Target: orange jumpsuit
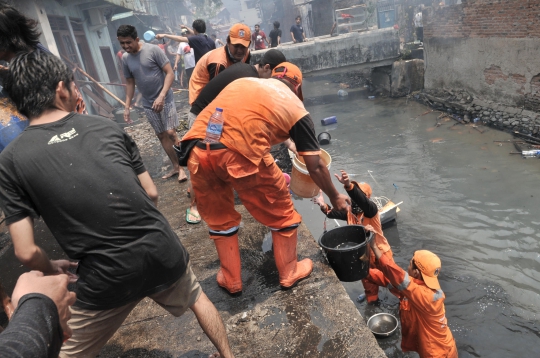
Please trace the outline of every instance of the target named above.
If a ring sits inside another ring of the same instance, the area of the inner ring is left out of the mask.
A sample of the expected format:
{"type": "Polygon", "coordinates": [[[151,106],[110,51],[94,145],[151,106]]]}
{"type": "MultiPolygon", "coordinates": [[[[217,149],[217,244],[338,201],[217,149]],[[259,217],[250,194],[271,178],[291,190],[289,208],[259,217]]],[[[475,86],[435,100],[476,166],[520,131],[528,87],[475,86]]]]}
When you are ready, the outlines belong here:
{"type": "MultiPolygon", "coordinates": [[[[307,266],[297,267],[296,250],[297,227],[301,221],[301,216],[294,209],[284,177],[270,154],[271,146],[282,142],[291,137],[289,133],[298,122],[304,123],[309,115],[302,103],[287,85],[276,79],[241,78],[228,85],[198,116],[191,128],[181,140],[204,139],[209,118],[218,106],[223,109],[224,124],[220,142],[227,148],[214,150],[195,147],[189,156],[188,167],[198,203],[198,210],[210,229],[210,235],[216,245],[221,265],[217,278],[218,284],[232,293],[241,291],[240,262],[237,233],[241,218],[234,206],[233,189],[237,192],[242,203],[254,218],[272,230],[274,253],[282,287],[287,287],[298,271],[307,270],[307,266]]],[[[299,137],[295,139],[299,155],[316,155],[320,153],[310,118],[305,130],[296,132],[299,137]],[[313,145],[306,150],[301,144],[306,136],[312,138],[313,145]]]]}
{"type": "Polygon", "coordinates": [[[384,276],[380,281],[377,275],[373,276],[379,285],[386,286],[390,284],[399,290],[400,306],[400,316],[402,328],[402,340],[401,347],[404,352],[411,351],[417,352],[421,358],[428,357],[439,357],[458,358],[457,349],[452,333],[447,325],[444,302],[445,296],[442,290],[435,290],[427,287],[423,281],[411,277],[402,269],[383,255],[379,260],[379,266],[384,276]]]}
{"type": "MultiPolygon", "coordinates": [[[[189,104],[192,105],[199,95],[202,90],[208,83],[212,79],[225,69],[233,64],[234,64],[233,60],[228,54],[226,46],[210,51],[203,55],[197,63],[193,71],[189,84],[189,104]]],[[[249,63],[251,57],[249,49],[241,62],[249,63]]]]}

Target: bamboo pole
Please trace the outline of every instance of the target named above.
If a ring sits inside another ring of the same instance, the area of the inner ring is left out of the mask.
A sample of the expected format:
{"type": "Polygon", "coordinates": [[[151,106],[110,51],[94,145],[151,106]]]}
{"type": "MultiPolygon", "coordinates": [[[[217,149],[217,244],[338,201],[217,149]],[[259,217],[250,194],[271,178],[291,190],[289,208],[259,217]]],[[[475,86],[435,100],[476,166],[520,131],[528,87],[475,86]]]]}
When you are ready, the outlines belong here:
{"type": "Polygon", "coordinates": [[[106,88],[84,71],[77,65],[73,63],[63,55],[60,55],[77,70],[89,79],[100,88],[103,90],[113,98],[123,105],[125,108],[125,102],[123,101],[106,88]]]}

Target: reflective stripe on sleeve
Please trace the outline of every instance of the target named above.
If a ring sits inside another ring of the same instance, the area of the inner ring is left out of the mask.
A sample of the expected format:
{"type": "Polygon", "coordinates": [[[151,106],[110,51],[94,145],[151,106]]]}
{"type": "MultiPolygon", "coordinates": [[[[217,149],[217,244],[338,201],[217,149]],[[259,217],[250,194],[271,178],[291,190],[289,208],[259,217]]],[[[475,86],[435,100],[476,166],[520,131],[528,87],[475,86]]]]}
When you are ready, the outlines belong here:
{"type": "Polygon", "coordinates": [[[434,302],[442,298],[443,296],[443,291],[441,290],[437,290],[434,294],[433,298],[433,302],[434,302]]]}
{"type": "Polygon", "coordinates": [[[410,279],[408,273],[405,273],[405,275],[403,281],[399,284],[397,288],[400,291],[406,290],[410,283],[410,279]]]}
{"type": "Polygon", "coordinates": [[[301,224],[299,223],[295,223],[297,224],[293,224],[288,227],[284,228],[274,228],[270,227],[268,228],[272,231],[287,231],[292,230],[296,228],[301,224]]]}

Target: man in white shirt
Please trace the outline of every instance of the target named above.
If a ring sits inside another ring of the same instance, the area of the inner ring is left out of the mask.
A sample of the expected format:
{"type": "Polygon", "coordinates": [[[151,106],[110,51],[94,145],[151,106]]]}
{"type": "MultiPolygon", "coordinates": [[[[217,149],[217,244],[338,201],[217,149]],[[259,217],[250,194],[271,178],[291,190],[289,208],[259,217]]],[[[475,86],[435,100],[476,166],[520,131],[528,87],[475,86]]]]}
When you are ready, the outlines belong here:
{"type": "Polygon", "coordinates": [[[174,68],[175,72],[177,69],[179,60],[181,56],[183,56],[184,64],[184,71],[181,71],[180,83],[183,87],[184,72],[185,73],[186,83],[186,87],[189,86],[189,82],[193,71],[195,66],[195,58],[192,50],[189,45],[185,42],[181,42],[178,47],[174,68]]]}

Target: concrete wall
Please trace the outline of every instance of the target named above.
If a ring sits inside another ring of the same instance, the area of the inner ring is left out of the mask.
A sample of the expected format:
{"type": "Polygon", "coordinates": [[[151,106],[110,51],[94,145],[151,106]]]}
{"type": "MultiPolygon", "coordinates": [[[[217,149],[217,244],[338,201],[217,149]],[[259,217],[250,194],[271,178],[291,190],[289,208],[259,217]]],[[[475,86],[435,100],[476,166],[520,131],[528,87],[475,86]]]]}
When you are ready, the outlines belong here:
{"type": "MultiPolygon", "coordinates": [[[[356,32],[333,37],[325,36],[313,38],[309,41],[305,43],[297,44],[287,43],[278,48],[283,52],[289,62],[293,63],[300,67],[303,72],[308,72],[326,69],[369,63],[374,63],[397,58],[399,54],[400,45],[398,33],[395,29],[384,29],[365,32],[360,33],[356,32]]],[[[253,51],[254,62],[259,60],[266,50],[253,51]]]]}
{"type": "Polygon", "coordinates": [[[425,77],[425,89],[444,88],[462,88],[479,97],[517,107],[523,107],[530,110],[540,111],[540,62],[537,57],[540,52],[540,0],[469,0],[461,4],[424,11],[425,77]]]}

